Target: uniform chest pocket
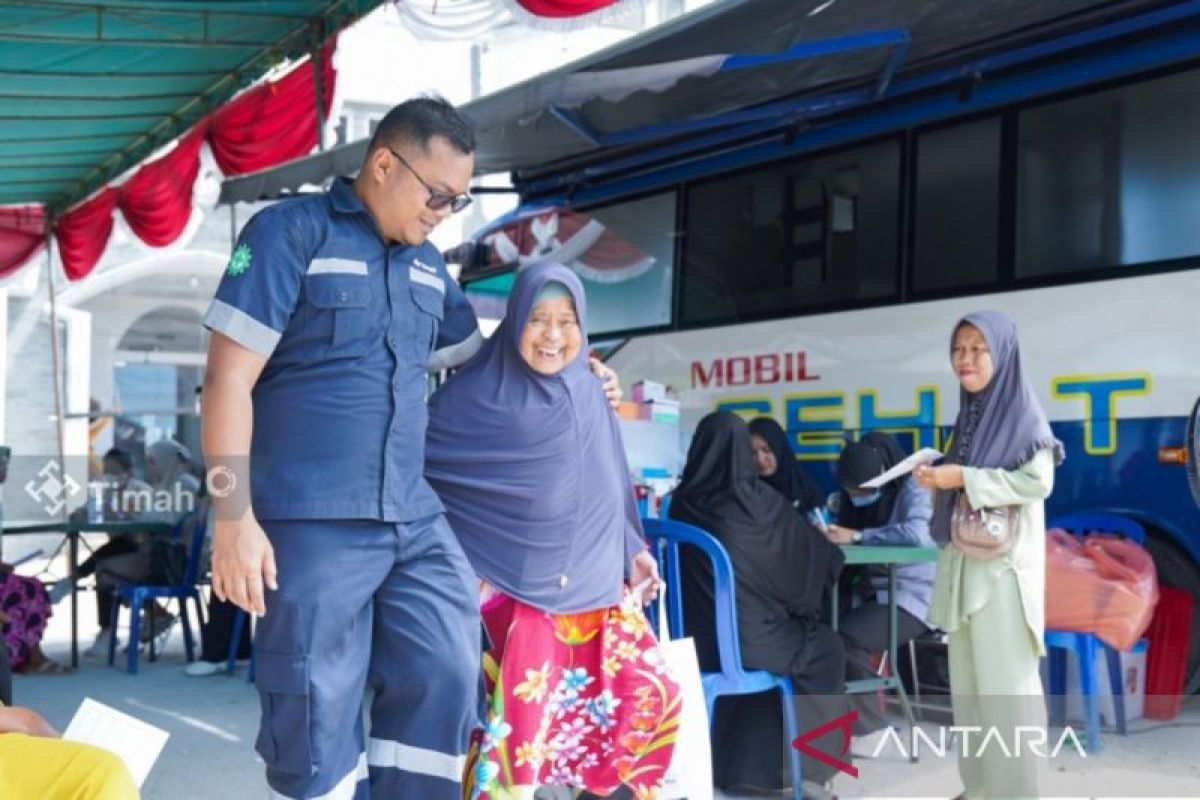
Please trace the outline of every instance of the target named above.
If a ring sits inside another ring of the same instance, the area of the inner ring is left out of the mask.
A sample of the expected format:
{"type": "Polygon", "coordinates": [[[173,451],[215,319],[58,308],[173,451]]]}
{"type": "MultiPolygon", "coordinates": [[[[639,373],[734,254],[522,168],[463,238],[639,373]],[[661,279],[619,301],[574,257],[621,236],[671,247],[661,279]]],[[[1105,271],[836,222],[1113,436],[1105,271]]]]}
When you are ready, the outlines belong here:
{"type": "Polygon", "coordinates": [[[336,355],[363,355],[370,344],[371,320],[369,310],[371,291],[366,278],[320,277],[309,278],[306,284],[307,300],[313,314],[315,323],[328,332],[328,344],[336,355]]]}
{"type": "Polygon", "coordinates": [[[422,365],[426,363],[433,351],[437,336],[444,313],[444,292],[422,283],[411,283],[410,292],[415,312],[413,316],[414,331],[411,340],[415,348],[413,355],[422,365]]]}

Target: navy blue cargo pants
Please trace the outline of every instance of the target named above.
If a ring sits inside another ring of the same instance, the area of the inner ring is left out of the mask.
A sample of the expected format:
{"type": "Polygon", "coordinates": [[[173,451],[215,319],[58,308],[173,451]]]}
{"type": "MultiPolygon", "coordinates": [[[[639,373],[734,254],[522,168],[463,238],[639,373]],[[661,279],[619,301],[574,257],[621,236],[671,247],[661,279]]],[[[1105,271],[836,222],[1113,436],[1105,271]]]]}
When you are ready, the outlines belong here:
{"type": "Polygon", "coordinates": [[[262,523],[275,550],[279,589],[266,595],[267,614],[259,621],[255,642],[262,720],[256,748],[266,763],[271,796],[296,800],[358,800],[391,798],[460,799],[464,759],[470,732],[478,723],[480,636],[477,581],[443,515],[405,524],[334,520],[276,521],[262,523]],[[362,705],[365,686],[374,690],[369,738],[364,737],[362,705]]]}

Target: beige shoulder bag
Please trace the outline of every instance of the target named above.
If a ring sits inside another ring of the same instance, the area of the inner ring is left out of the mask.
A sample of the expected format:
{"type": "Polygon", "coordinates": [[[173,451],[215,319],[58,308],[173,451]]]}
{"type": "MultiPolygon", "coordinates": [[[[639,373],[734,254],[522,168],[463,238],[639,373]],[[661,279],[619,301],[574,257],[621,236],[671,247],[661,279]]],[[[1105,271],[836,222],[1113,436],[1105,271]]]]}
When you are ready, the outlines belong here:
{"type": "Polygon", "coordinates": [[[1015,506],[975,509],[971,507],[966,492],[959,491],[952,513],[950,526],[952,544],[964,554],[980,560],[993,559],[1006,553],[1012,548],[1017,532],[1019,507],[1015,506]]]}

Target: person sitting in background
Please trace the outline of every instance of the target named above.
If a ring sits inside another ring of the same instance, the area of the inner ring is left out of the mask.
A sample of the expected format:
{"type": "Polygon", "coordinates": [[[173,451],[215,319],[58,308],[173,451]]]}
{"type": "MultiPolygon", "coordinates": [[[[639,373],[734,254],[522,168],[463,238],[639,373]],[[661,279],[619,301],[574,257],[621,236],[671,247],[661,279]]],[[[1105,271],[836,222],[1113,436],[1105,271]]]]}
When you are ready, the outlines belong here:
{"type": "MultiPolygon", "coordinates": [[[[845,709],[843,643],[837,634],[820,619],[824,596],[843,566],[843,554],[803,517],[795,513],[790,501],[758,478],[747,424],[729,412],[715,412],[702,419],[695,432],[680,483],[674,492],[668,516],[703,529],[717,539],[729,554],[734,572],[741,656],[744,667],[792,677],[796,693],[795,701],[800,730],[809,730],[841,715],[845,709]]],[[[720,700],[713,723],[714,779],[718,787],[742,793],[779,790],[786,787],[784,750],[791,745],[785,738],[781,705],[775,692],[720,700]]],[[[702,671],[719,670],[714,614],[714,580],[710,559],[695,548],[680,549],[687,635],[694,637],[702,671]]],[[[804,757],[805,791],[821,796],[834,771],[827,763],[804,757]]]]}
{"type": "MultiPolygon", "coordinates": [[[[10,681],[10,670],[36,674],[58,674],[73,671],[48,657],[41,649],[40,643],[52,611],[47,592],[43,584],[38,580],[16,574],[14,566],[0,560],[0,646],[9,645],[0,658],[0,690],[10,681]]],[[[7,479],[11,449],[0,445],[0,487],[7,479]]],[[[0,699],[11,697],[0,692],[0,699]]],[[[2,521],[2,506],[0,506],[0,521],[2,521]]]]}
{"type": "Polygon", "coordinates": [[[196,507],[196,499],[200,489],[200,482],[192,472],[192,454],[187,447],[171,439],[160,439],[147,448],[145,468],[147,477],[155,502],[148,508],[138,510],[131,518],[144,521],[173,522],[182,514],[192,510],[196,507]],[[170,497],[170,503],[164,502],[170,497]]]}
{"type": "Polygon", "coordinates": [[[28,674],[58,674],[69,673],[74,670],[51,659],[42,651],[40,643],[52,612],[51,605],[44,585],[37,579],[18,575],[11,565],[0,563],[0,629],[3,633],[2,639],[8,645],[5,669],[28,674]]]}
{"type": "MultiPolygon", "coordinates": [[[[106,521],[171,522],[195,507],[199,483],[187,467],[191,455],[185,446],[164,438],[149,446],[146,457],[147,483],[133,477],[133,458],[126,452],[117,448],[110,449],[103,458],[104,474],[109,485],[103,505],[106,521]]],[[[107,656],[110,638],[115,634],[109,628],[116,589],[122,583],[151,582],[154,578],[150,537],[140,533],[113,536],[78,567],[73,575],[58,581],[49,593],[51,601],[56,603],[68,594],[73,583],[95,573],[97,588],[97,613],[100,630],[85,655],[91,657],[107,656]]],[[[168,630],[175,617],[151,602],[146,613],[154,616],[154,625],[142,625],[143,640],[149,640],[152,628],[157,634],[168,630]]]]}
{"type": "MultiPolygon", "coordinates": [[[[841,487],[835,523],[828,527],[826,535],[835,544],[936,547],[930,533],[931,496],[908,475],[892,480],[879,489],[861,489],[861,485],[891,468],[906,456],[895,436],[881,432],[869,432],[859,440],[846,443],[837,463],[836,474],[841,487]]],[[[855,594],[862,603],[841,613],[838,630],[845,643],[847,680],[856,680],[875,676],[870,657],[887,649],[889,633],[888,580],[885,566],[867,568],[855,594]]],[[[931,562],[896,567],[897,615],[897,642],[901,645],[926,633],[929,629],[924,622],[931,600],[936,565],[931,562]]],[[[886,723],[874,694],[856,696],[859,714],[854,733],[864,735],[882,729],[886,723]]],[[[860,742],[855,747],[861,752],[875,749],[869,744],[860,742]]]]}
{"type": "Polygon", "coordinates": [[[761,479],[788,498],[798,513],[807,516],[824,504],[824,499],[821,488],[814,478],[799,464],[783,429],[773,418],[760,417],[750,421],[749,426],[755,461],[761,479]]]}

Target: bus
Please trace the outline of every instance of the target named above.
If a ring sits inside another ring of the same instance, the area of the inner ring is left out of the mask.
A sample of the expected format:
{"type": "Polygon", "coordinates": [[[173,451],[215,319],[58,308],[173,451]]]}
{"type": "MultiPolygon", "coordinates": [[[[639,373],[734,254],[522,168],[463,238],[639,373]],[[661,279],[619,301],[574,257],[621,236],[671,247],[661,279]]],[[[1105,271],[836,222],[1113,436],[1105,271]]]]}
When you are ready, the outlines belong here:
{"type": "MultiPolygon", "coordinates": [[[[944,448],[958,408],[959,391],[948,361],[952,323],[974,309],[999,309],[1018,323],[1024,364],[1067,454],[1047,505],[1048,518],[1079,511],[1114,512],[1143,524],[1161,581],[1200,596],[1200,482],[1197,478],[1200,341],[1200,47],[1170,49],[1166,31],[1142,35],[1135,45],[1160,57],[1138,61],[1128,48],[1071,49],[945,96],[920,95],[836,114],[804,128],[781,107],[777,135],[731,138],[700,150],[665,144],[631,154],[627,148],[516,177],[520,205],[473,236],[476,258],[464,265],[461,280],[481,316],[499,318],[515,268],[545,258],[567,263],[583,278],[589,299],[589,333],[627,384],[642,378],[667,384],[680,400],[684,429],[715,408],[773,417],[785,427],[798,458],[831,490],[832,467],[846,438],[874,428],[895,432],[907,446],[944,448]]],[[[1185,692],[1200,689],[1200,619],[1198,614],[1191,641],[1185,692]]]]}

